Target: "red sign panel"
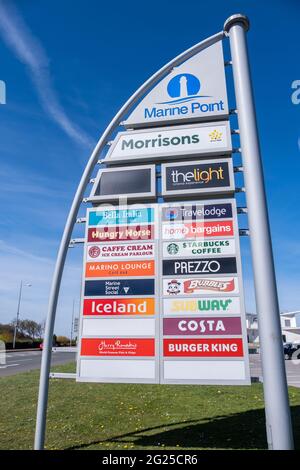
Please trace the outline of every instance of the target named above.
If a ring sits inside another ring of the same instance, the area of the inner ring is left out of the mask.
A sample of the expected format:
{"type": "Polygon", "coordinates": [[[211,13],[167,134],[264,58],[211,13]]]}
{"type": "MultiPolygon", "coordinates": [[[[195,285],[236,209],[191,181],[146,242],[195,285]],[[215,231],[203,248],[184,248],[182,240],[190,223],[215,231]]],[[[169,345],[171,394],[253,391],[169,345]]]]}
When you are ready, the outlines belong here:
{"type": "Polygon", "coordinates": [[[154,239],[154,225],[133,225],[131,226],[119,226],[109,227],[89,228],[88,233],[88,242],[103,241],[135,240],[147,240],[154,239]]]}
{"type": "Polygon", "coordinates": [[[241,338],[236,339],[230,338],[232,339],[164,339],[164,356],[169,357],[243,357],[243,346],[241,338]]]}
{"type": "Polygon", "coordinates": [[[148,315],[154,315],[155,311],[155,298],[131,298],[109,299],[103,299],[85,299],[83,309],[83,315],[148,315]]]}
{"type": "Polygon", "coordinates": [[[81,356],[126,356],[133,357],[138,356],[142,357],[155,355],[155,340],[147,338],[83,338],[81,342],[81,356]]]}

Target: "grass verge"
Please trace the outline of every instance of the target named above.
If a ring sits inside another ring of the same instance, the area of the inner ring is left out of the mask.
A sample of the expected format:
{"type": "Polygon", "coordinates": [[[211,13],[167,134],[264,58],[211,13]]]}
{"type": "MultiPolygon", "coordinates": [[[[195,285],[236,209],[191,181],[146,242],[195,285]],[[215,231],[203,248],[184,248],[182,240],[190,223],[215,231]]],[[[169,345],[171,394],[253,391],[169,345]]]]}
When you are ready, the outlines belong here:
{"type": "MultiPolygon", "coordinates": [[[[53,449],[175,449],[262,449],[266,447],[262,388],[261,384],[254,384],[250,387],[210,386],[192,386],[76,383],[71,380],[51,380],[49,399],[46,449],[53,449]]],[[[0,378],[0,449],[31,449],[33,444],[39,371],[31,372],[0,378]]],[[[300,448],[300,389],[291,387],[289,391],[294,427],[296,448],[300,448]]],[[[56,367],[55,371],[73,372],[75,366],[72,364],[56,367]]]]}

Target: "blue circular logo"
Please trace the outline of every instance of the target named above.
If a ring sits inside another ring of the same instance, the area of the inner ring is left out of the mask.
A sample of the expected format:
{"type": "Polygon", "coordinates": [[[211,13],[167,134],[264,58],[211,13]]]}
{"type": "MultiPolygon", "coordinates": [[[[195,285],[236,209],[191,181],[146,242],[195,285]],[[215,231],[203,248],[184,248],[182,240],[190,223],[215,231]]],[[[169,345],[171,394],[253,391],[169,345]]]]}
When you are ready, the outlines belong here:
{"type": "Polygon", "coordinates": [[[167,89],[168,94],[172,98],[180,98],[197,95],[200,89],[201,85],[199,79],[195,76],[191,74],[185,73],[187,74],[179,74],[172,78],[168,84],[167,89]]]}

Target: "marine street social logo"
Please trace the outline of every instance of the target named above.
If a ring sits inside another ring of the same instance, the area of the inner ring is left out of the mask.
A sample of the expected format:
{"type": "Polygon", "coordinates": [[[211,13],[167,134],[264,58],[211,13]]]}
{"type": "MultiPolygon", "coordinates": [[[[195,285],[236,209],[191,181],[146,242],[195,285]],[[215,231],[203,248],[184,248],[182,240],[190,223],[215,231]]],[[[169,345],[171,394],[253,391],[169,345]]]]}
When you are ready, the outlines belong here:
{"type": "Polygon", "coordinates": [[[201,86],[199,78],[192,74],[188,73],[182,73],[173,77],[168,83],[166,91],[171,100],[155,103],[158,105],[163,105],[163,107],[159,107],[155,106],[151,108],[144,108],[144,118],[149,119],[190,114],[200,114],[209,112],[224,111],[224,102],[221,100],[209,103],[205,101],[201,103],[198,98],[212,98],[209,96],[199,94],[201,86]],[[169,108],[165,106],[169,104],[169,108]]]}

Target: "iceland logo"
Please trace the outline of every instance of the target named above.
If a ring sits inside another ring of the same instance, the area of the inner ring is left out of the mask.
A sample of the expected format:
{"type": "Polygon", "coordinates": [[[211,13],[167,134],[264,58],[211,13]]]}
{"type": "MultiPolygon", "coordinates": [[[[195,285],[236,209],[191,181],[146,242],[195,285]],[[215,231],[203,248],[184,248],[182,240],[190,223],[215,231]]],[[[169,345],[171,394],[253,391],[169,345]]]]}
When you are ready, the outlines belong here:
{"type": "Polygon", "coordinates": [[[200,80],[194,75],[187,73],[177,75],[170,80],[167,86],[167,92],[172,100],[159,103],[160,104],[174,104],[188,102],[196,98],[202,97],[206,97],[208,96],[198,94],[200,90],[201,86],[200,80]]]}

